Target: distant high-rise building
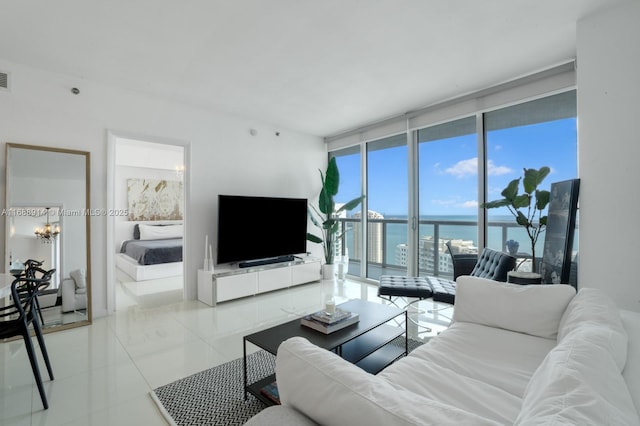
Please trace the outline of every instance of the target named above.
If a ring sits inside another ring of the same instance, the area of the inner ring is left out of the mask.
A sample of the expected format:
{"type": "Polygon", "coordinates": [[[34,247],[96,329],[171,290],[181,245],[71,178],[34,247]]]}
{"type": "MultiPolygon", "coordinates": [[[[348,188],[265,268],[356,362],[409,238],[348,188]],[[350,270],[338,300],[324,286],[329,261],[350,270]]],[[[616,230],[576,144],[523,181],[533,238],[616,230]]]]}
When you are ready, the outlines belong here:
{"type": "MultiPolygon", "coordinates": [[[[383,246],[383,223],[368,223],[367,240],[367,244],[368,262],[383,264],[384,247],[383,246]]],[[[350,255],[355,258],[362,259],[361,237],[362,229],[362,223],[356,223],[353,225],[354,239],[354,253],[350,255]]],[[[368,219],[384,219],[384,216],[377,212],[370,210],[368,212],[368,219]]],[[[354,213],[354,218],[361,219],[361,212],[354,213]]]]}
{"type": "MultiPolygon", "coordinates": [[[[441,274],[453,274],[453,266],[451,258],[447,251],[446,242],[449,241],[454,254],[463,253],[477,253],[477,247],[473,246],[473,241],[456,239],[440,238],[437,249],[438,253],[438,272],[441,274]]],[[[435,252],[433,236],[422,236],[418,242],[419,268],[422,271],[426,271],[433,274],[435,270],[435,252]]],[[[396,248],[395,258],[398,265],[407,267],[408,259],[408,248],[407,244],[398,244],[396,248]]]]}

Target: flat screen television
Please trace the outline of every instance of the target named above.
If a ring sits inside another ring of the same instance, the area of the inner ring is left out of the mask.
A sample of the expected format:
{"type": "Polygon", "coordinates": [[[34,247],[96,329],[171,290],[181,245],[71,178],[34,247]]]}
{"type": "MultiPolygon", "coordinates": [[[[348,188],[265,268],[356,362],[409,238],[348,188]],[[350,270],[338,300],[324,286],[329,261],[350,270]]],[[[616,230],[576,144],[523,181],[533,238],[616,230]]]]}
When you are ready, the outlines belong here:
{"type": "Polygon", "coordinates": [[[267,259],[266,264],[270,260],[275,261],[284,256],[289,256],[306,252],[307,216],[307,199],[226,195],[219,195],[218,199],[219,207],[218,213],[217,264],[225,263],[240,262],[240,266],[252,266],[246,262],[267,259]]]}

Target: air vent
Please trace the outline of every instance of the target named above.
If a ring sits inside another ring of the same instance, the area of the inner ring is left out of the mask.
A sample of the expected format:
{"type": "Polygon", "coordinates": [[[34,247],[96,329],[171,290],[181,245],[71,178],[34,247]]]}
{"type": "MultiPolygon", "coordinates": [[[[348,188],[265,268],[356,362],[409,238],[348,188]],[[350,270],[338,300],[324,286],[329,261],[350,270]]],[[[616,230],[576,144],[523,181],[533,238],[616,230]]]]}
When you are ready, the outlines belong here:
{"type": "Polygon", "coordinates": [[[1,71],[0,72],[0,90],[9,90],[9,73],[1,71]]]}

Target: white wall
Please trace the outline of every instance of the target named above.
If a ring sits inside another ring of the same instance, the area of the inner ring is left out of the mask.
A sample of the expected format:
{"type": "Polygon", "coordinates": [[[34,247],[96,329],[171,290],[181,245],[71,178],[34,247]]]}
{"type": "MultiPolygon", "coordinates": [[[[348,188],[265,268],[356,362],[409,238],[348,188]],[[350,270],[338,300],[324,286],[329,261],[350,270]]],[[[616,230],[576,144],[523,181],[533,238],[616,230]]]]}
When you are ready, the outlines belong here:
{"type": "MultiPolygon", "coordinates": [[[[91,151],[91,208],[106,208],[107,130],[111,129],[150,137],[189,141],[191,157],[191,183],[187,213],[187,297],[196,297],[196,271],[204,256],[204,235],[215,236],[217,197],[219,193],[257,194],[314,198],[319,190],[318,170],[326,165],[326,150],[321,138],[293,132],[273,125],[212,110],[206,110],[90,82],[78,78],[37,70],[0,59],[0,70],[11,72],[11,92],[0,91],[0,141],[52,146],[91,151]],[[73,87],[78,87],[82,93],[74,95],[69,91],[73,87]],[[257,129],[257,136],[250,136],[249,128],[257,129]]],[[[92,299],[94,316],[106,315],[107,288],[105,263],[106,253],[106,217],[91,217],[91,260],[93,286],[92,299]]],[[[3,191],[0,196],[4,201],[4,172],[0,172],[3,191]]],[[[1,149],[0,162],[4,167],[4,149],[1,149]]],[[[4,241],[4,228],[0,232],[0,241],[4,241]]],[[[0,247],[0,259],[4,254],[4,247],[0,247]]]]}
{"type": "Polygon", "coordinates": [[[579,286],[601,288],[611,295],[620,307],[640,311],[640,283],[638,277],[638,257],[640,253],[640,228],[638,224],[640,201],[638,197],[640,149],[639,105],[640,95],[640,2],[631,1],[614,8],[583,19],[577,26],[579,173],[581,178],[580,199],[580,243],[579,286]]]}

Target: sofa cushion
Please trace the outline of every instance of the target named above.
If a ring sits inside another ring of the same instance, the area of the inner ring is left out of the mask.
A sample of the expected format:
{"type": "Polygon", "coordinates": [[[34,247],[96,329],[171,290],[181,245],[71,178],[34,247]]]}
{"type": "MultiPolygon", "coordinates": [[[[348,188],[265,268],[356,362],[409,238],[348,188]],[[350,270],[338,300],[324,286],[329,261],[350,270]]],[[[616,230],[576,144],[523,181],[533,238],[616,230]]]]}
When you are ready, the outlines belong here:
{"type": "Polygon", "coordinates": [[[327,425],[367,425],[374,424],[397,425],[422,425],[427,424],[450,425],[496,425],[497,423],[474,414],[429,399],[394,386],[381,378],[370,374],[330,352],[313,345],[303,338],[295,337],[282,342],[278,350],[276,365],[276,374],[282,405],[293,407],[320,424],[327,425]]]}
{"type": "Polygon", "coordinates": [[[622,373],[637,410],[640,414],[640,312],[634,312],[626,310],[621,310],[620,315],[624,326],[629,338],[627,362],[622,373]]]}
{"type": "Polygon", "coordinates": [[[547,354],[556,344],[555,339],[548,339],[467,322],[457,322],[427,343],[415,349],[405,358],[387,367],[378,376],[399,387],[444,404],[453,405],[465,411],[471,412],[503,424],[513,424],[520,411],[521,402],[527,385],[531,377],[547,354]]]}
{"type": "Polygon", "coordinates": [[[460,276],[457,280],[456,301],[453,320],[458,321],[470,322],[528,334],[540,337],[553,339],[557,337],[559,324],[566,307],[575,295],[575,289],[568,285],[516,285],[470,276],[460,276]]]}
{"type": "Polygon", "coordinates": [[[522,409],[514,424],[520,425],[639,425],[640,421],[627,387],[615,361],[607,349],[592,339],[589,335],[606,332],[603,328],[590,332],[584,329],[576,330],[564,339],[550,352],[531,378],[523,399],[522,409]]]}
{"type": "Polygon", "coordinates": [[[614,358],[620,371],[624,368],[627,358],[628,335],[622,323],[619,311],[613,301],[602,290],[594,288],[582,288],[575,297],[568,305],[560,322],[558,334],[558,341],[562,341],[573,332],[580,329],[595,330],[599,328],[606,330],[590,337],[598,339],[600,344],[605,346],[614,358]]]}
{"type": "Polygon", "coordinates": [[[86,288],[86,274],[84,269],[77,269],[70,272],[70,277],[74,280],[76,287],[80,289],[82,288],[86,288]]]}
{"type": "Polygon", "coordinates": [[[263,410],[244,424],[244,426],[315,426],[318,424],[300,412],[292,408],[280,405],[276,405],[267,408],[263,410]]]}

